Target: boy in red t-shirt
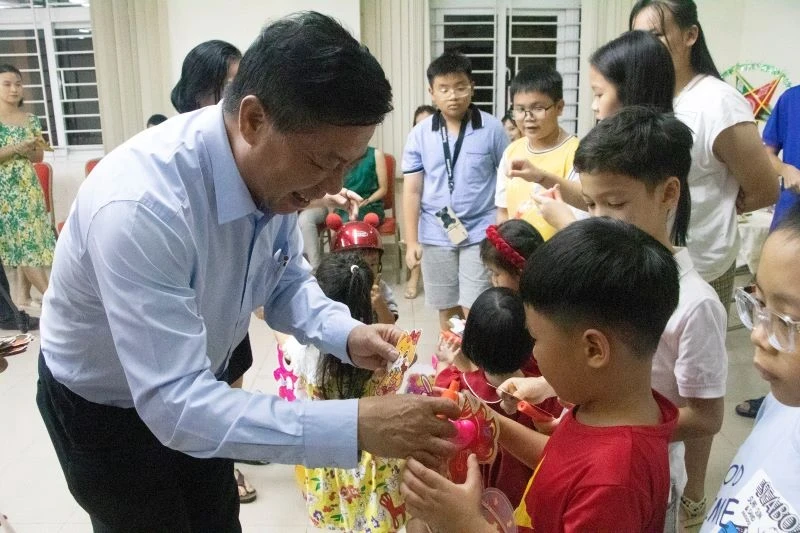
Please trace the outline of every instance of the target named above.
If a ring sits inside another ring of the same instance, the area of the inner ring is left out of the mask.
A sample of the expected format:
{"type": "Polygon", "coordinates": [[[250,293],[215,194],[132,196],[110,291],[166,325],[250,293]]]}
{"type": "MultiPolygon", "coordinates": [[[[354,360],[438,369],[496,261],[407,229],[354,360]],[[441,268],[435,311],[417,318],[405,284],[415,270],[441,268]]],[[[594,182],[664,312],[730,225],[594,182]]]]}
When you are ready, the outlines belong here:
{"type": "MultiPolygon", "coordinates": [[[[670,251],[644,232],[625,222],[602,218],[592,218],[571,224],[534,252],[523,273],[520,292],[525,305],[527,328],[535,340],[534,355],[544,376],[562,399],[576,405],[563,419],[549,438],[506,418],[498,417],[501,446],[535,470],[514,518],[521,532],[606,531],[663,531],[669,488],[668,441],[677,420],[677,408],[650,388],[651,359],[666,324],[678,304],[678,270],[670,251]]],[[[440,532],[496,532],[480,512],[481,483],[477,460],[471,455],[467,481],[459,486],[410,458],[403,476],[402,490],[410,514],[420,517],[440,532]]]]}

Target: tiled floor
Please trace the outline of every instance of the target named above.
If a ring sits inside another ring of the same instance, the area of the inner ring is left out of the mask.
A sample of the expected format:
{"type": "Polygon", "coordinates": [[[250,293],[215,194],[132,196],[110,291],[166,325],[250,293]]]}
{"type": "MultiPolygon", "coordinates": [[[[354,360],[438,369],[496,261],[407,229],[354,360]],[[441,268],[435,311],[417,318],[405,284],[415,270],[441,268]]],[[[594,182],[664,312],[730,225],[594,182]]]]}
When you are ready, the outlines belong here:
{"type": "MultiPolygon", "coordinates": [[[[9,369],[0,375],[0,511],[6,514],[18,533],[82,533],[91,531],[87,515],[74,501],[66,487],[62,473],[35,404],[37,338],[26,354],[9,358],[9,369]]],[[[241,522],[245,531],[265,533],[297,533],[307,531],[303,503],[294,482],[293,467],[282,465],[255,466],[239,465],[258,492],[258,500],[241,508],[241,522]]],[[[740,400],[765,393],[767,386],[751,368],[751,350],[746,330],[738,329],[729,333],[727,343],[730,356],[730,368],[725,420],[721,433],[716,437],[709,468],[707,491],[710,497],[715,493],[736,449],[750,431],[753,422],[734,415],[733,408],[740,400]]],[[[253,319],[250,330],[254,353],[254,365],[245,377],[245,388],[270,393],[276,391],[272,373],[276,365],[274,338],[265,323],[253,319]]],[[[402,287],[395,287],[400,309],[400,326],[407,329],[422,328],[424,332],[421,342],[422,361],[432,352],[437,324],[436,312],[425,307],[423,295],[414,300],[404,300],[402,287]]],[[[386,272],[387,280],[394,277],[391,272],[386,272]]]]}

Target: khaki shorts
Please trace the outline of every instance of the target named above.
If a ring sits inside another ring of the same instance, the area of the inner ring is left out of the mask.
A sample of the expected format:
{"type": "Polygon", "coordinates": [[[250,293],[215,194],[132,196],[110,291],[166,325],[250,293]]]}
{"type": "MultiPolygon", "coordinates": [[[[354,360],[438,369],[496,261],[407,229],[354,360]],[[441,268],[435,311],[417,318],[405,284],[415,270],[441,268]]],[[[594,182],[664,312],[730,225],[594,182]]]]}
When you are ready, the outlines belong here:
{"type": "Polygon", "coordinates": [[[438,310],[446,309],[458,306],[470,308],[479,295],[490,287],[489,275],[479,256],[480,244],[455,247],[438,246],[422,244],[422,274],[426,304],[438,310]]]}

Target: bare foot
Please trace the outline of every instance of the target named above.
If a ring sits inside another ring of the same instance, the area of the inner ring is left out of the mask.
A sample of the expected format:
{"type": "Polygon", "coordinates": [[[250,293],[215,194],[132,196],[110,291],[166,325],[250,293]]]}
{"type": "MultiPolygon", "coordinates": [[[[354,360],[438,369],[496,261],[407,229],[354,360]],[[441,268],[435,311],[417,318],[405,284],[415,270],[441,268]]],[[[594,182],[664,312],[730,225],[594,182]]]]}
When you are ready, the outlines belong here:
{"type": "Polygon", "coordinates": [[[418,288],[420,276],[420,267],[416,266],[411,270],[408,281],[407,281],[405,290],[404,297],[408,299],[413,299],[417,297],[418,293],[418,288]]]}

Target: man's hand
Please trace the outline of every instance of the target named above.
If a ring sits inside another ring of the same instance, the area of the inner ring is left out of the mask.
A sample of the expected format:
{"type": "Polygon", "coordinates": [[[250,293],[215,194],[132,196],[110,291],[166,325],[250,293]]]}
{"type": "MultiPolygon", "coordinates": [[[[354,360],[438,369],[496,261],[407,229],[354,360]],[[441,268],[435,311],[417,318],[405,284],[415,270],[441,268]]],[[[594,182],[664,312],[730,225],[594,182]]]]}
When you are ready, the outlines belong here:
{"type": "Polygon", "coordinates": [[[405,256],[406,264],[409,269],[410,270],[419,265],[421,260],[422,254],[422,250],[420,245],[417,241],[413,243],[409,242],[406,245],[406,252],[405,256]]]}
{"type": "Polygon", "coordinates": [[[353,365],[362,368],[373,370],[380,368],[385,368],[388,362],[393,362],[399,355],[395,347],[403,334],[402,330],[393,325],[385,324],[357,325],[350,333],[347,340],[347,351],[353,365]]]}
{"type": "Polygon", "coordinates": [[[465,484],[455,484],[438,473],[426,467],[413,459],[409,459],[404,470],[400,489],[410,514],[423,520],[435,531],[472,532],[494,531],[485,520],[481,513],[482,482],[478,462],[475,454],[470,454],[467,464],[468,468],[465,484]]]}
{"type": "Polygon", "coordinates": [[[349,213],[350,219],[355,220],[357,217],[360,203],[362,203],[362,197],[356,193],[343,187],[340,192],[334,195],[327,194],[322,199],[323,206],[332,209],[344,209],[349,213]]]}
{"type": "Polygon", "coordinates": [[[456,435],[455,426],[446,418],[458,418],[460,411],[457,403],[447,398],[410,395],[403,394],[359,398],[358,427],[358,440],[359,448],[381,457],[405,458],[410,456],[434,468],[439,468],[445,459],[457,452],[457,446],[448,439],[456,435]],[[437,417],[442,414],[444,418],[437,417]]]}

